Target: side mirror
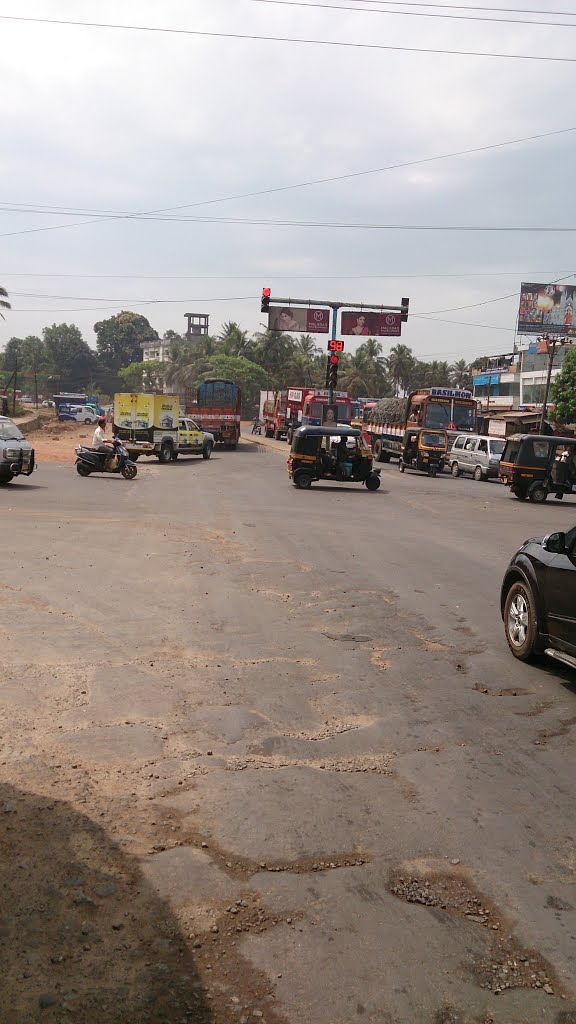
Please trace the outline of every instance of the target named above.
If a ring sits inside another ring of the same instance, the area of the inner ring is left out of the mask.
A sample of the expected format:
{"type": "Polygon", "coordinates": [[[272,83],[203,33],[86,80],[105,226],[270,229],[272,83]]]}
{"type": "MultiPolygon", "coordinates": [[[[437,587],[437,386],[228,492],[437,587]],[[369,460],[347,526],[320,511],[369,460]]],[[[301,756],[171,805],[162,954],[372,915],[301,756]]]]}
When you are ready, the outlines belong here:
{"type": "Polygon", "coordinates": [[[552,553],[563,554],[566,550],[566,535],[562,532],[555,532],[546,536],[543,541],[543,547],[548,551],[552,553]]]}

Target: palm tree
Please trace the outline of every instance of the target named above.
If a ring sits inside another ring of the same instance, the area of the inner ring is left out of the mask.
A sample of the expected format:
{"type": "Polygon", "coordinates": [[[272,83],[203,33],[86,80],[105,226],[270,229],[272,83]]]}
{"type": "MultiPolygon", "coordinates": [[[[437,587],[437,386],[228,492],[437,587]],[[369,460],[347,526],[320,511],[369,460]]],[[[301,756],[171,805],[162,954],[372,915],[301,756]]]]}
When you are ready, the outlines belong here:
{"type": "Polygon", "coordinates": [[[459,389],[469,389],[472,383],[472,379],[469,365],[465,359],[460,359],[451,365],[450,370],[450,383],[455,387],[459,389]]]}
{"type": "Polygon", "coordinates": [[[218,338],[223,353],[232,356],[246,355],[246,349],[250,344],[247,331],[242,329],[237,322],[231,321],[225,323],[218,338]]]}
{"type": "Polygon", "coordinates": [[[396,396],[398,395],[401,387],[409,375],[413,365],[413,359],[412,350],[404,344],[399,343],[391,349],[387,361],[387,369],[394,383],[396,396]]]}
{"type": "Polygon", "coordinates": [[[7,291],[2,287],[0,285],[0,315],[5,320],[4,314],[1,312],[2,308],[7,310],[11,309],[11,304],[7,301],[8,295],[7,291]]]}

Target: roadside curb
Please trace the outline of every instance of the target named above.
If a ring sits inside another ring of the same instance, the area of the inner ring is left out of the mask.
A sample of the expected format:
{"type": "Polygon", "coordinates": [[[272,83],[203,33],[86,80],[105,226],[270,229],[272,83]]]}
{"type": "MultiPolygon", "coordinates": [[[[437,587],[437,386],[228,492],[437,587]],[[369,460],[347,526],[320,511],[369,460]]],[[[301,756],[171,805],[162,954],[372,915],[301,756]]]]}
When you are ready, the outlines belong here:
{"type": "Polygon", "coordinates": [[[276,442],[264,441],[257,435],[252,436],[242,435],[242,440],[258,446],[262,451],[271,451],[281,455],[284,454],[287,458],[290,448],[286,444],[282,445],[276,442]]]}

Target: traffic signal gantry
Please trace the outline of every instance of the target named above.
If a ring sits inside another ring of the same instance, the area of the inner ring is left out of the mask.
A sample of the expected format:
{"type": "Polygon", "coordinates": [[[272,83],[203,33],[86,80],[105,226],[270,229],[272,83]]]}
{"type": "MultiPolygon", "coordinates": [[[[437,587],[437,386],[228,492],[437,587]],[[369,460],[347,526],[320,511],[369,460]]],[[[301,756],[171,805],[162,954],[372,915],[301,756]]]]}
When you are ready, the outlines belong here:
{"type": "Polygon", "coordinates": [[[337,385],[339,362],[339,356],[344,350],[344,342],[337,338],[337,319],[339,310],[345,308],[362,311],[367,310],[383,313],[400,313],[401,322],[407,322],[409,311],[409,298],[402,298],[400,306],[391,306],[379,304],[354,303],[337,300],[326,300],[300,299],[281,297],[272,297],[270,287],[262,288],[261,312],[269,314],[270,302],[290,307],[294,305],[312,307],[330,307],[332,311],[331,326],[331,337],[328,343],[328,353],[326,371],[326,386],[329,390],[328,403],[333,404],[333,393],[337,385]]]}

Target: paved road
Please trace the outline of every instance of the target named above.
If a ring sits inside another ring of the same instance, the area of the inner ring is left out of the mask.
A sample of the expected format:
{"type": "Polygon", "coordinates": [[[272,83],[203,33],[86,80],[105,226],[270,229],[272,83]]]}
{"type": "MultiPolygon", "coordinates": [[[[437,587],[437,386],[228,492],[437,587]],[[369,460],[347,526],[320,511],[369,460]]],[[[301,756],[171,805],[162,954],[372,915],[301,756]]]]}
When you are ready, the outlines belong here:
{"type": "Polygon", "coordinates": [[[522,667],[507,653],[497,599],[507,558],[524,538],[575,524],[576,506],[550,502],[542,508],[516,502],[497,484],[419,476],[383,466],[381,491],[318,485],[306,493],[289,486],[282,453],[244,442],[238,451],[162,466],[140,462],[138,479],[78,478],[70,466],[50,464],[2,493],[1,744],[2,818],[0,873],[5,892],[0,937],[6,979],[0,1021],[67,1020],[104,1024],[161,1021],[362,1024],[569,1024],[575,1020],[576,856],[575,768],[576,679],[556,666],[522,667]]]}

